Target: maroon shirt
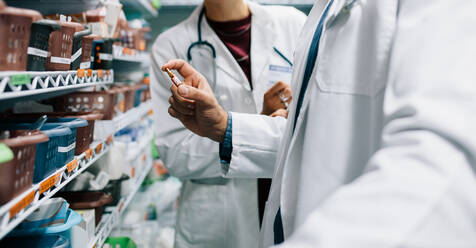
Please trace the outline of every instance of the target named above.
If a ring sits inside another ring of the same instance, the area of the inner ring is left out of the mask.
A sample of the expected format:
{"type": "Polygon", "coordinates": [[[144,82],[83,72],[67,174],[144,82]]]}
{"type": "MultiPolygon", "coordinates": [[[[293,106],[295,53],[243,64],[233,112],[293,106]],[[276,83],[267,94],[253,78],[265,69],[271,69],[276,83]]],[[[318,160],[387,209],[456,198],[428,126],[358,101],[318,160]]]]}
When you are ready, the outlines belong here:
{"type": "Polygon", "coordinates": [[[247,78],[250,83],[251,89],[253,89],[251,79],[250,45],[251,41],[251,13],[249,16],[243,19],[235,21],[219,22],[213,21],[207,18],[208,23],[215,32],[220,39],[225,45],[238,63],[245,74],[247,78]]]}

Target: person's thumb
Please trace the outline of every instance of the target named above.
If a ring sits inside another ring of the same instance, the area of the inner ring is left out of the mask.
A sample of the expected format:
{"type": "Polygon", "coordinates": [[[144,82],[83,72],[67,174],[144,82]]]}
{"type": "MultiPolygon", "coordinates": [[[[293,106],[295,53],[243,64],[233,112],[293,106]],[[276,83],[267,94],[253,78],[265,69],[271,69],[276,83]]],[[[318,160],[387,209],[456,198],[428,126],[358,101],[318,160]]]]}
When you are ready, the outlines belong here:
{"type": "Polygon", "coordinates": [[[193,100],[199,103],[204,104],[208,104],[213,96],[211,96],[204,91],[205,90],[198,89],[194,87],[182,84],[178,88],[178,93],[183,97],[190,100],[193,100]]]}

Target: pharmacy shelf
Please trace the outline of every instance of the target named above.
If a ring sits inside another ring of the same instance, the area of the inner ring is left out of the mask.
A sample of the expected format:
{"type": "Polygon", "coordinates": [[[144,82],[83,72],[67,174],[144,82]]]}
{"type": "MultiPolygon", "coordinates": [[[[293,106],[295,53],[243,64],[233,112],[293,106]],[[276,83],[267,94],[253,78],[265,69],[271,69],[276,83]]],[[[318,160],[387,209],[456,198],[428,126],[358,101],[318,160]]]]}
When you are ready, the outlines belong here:
{"type": "MultiPolygon", "coordinates": [[[[0,206],[0,240],[32,213],[43,203],[48,199],[52,197],[60,190],[82,173],[108,151],[113,141],[113,133],[92,143],[89,149],[83,153],[77,156],[70,162],[46,179],[39,183],[34,185],[29,189],[2,206],[0,206]]],[[[118,131],[139,120],[151,110],[151,102],[146,102],[135,108],[130,110],[124,114],[115,118],[112,123],[118,129],[112,129],[118,131]]],[[[144,151],[149,146],[150,142],[140,142],[139,147],[140,151],[144,151]]],[[[134,152],[135,156],[140,156],[141,152],[134,152]]],[[[139,177],[135,177],[143,181],[144,175],[139,177]]]]}
{"type": "Polygon", "coordinates": [[[140,104],[139,106],[132,109],[124,113],[117,116],[112,120],[103,120],[95,122],[95,132],[94,136],[99,139],[103,139],[108,137],[125,128],[136,122],[146,115],[151,113],[152,109],[152,103],[149,101],[140,104]]]}
{"type": "Polygon", "coordinates": [[[145,18],[146,19],[159,16],[158,15],[158,11],[152,7],[152,6],[148,0],[120,0],[120,1],[123,5],[123,9],[126,14],[128,20],[129,19],[145,18]]]}
{"type": "Polygon", "coordinates": [[[112,84],[114,79],[113,70],[79,70],[77,71],[29,72],[12,71],[0,72],[0,101],[35,96],[42,94],[48,95],[48,94],[61,91],[74,90],[88,87],[112,84]]]}
{"type": "Polygon", "coordinates": [[[99,142],[94,142],[87,151],[76,157],[70,162],[46,179],[39,183],[34,185],[24,193],[16,197],[4,205],[0,207],[0,240],[5,236],[39,207],[44,202],[55,195],[59,190],[63,188],[80,174],[82,173],[109,150],[109,147],[112,141],[112,137],[105,141],[99,142]]]}
{"type": "MultiPolygon", "coordinates": [[[[96,248],[101,248],[109,235],[114,228],[119,222],[120,218],[131,202],[133,198],[138,191],[140,187],[153,165],[151,157],[150,157],[146,166],[142,171],[138,177],[136,177],[135,182],[133,188],[129,194],[125,197],[120,200],[117,206],[113,207],[110,214],[103,215],[101,221],[96,229],[95,238],[91,242],[91,244],[87,247],[96,248]]],[[[147,142],[142,142],[148,145],[143,146],[141,150],[148,149],[151,140],[147,140],[147,142]]],[[[138,156],[143,153],[139,153],[138,156]]]]}
{"type": "Polygon", "coordinates": [[[113,48],[113,58],[115,61],[126,62],[138,63],[142,63],[148,59],[149,53],[145,52],[142,52],[137,50],[114,45],[113,48]]]}
{"type": "Polygon", "coordinates": [[[132,109],[128,111],[124,114],[121,114],[117,116],[113,119],[114,124],[115,124],[114,128],[115,132],[116,132],[123,129],[128,126],[134,123],[138,120],[147,115],[147,114],[151,114],[152,109],[152,105],[151,101],[148,101],[143,103],[137,107],[132,109]]]}

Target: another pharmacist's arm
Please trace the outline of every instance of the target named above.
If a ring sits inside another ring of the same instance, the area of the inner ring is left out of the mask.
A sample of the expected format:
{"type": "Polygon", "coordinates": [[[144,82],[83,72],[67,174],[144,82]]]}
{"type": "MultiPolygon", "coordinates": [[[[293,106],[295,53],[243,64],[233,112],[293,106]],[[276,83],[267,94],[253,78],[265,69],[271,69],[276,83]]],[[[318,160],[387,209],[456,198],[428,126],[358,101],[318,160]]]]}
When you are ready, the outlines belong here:
{"type": "Polygon", "coordinates": [[[151,67],[150,73],[151,79],[151,90],[155,123],[154,122],[155,139],[155,143],[161,157],[164,161],[166,167],[171,175],[184,179],[197,179],[204,178],[221,177],[220,161],[218,157],[218,144],[210,139],[199,136],[186,129],[179,121],[171,117],[167,112],[169,106],[170,88],[172,84],[167,75],[161,71],[161,66],[170,58],[175,58],[180,56],[174,52],[173,46],[169,41],[159,37],[156,42],[152,50],[151,67]]]}
{"type": "Polygon", "coordinates": [[[270,117],[256,114],[226,113],[218,103],[205,79],[189,65],[181,60],[173,60],[165,65],[169,68],[177,70],[184,78],[185,85],[178,87],[172,86],[173,97],[170,103],[169,114],[181,121],[184,126],[201,136],[207,137],[222,144],[220,146],[223,172],[226,177],[241,177],[245,178],[272,177],[277,153],[286,122],[285,118],[277,117],[270,117]],[[183,106],[187,104],[185,99],[194,101],[194,113],[190,114],[183,106]]]}

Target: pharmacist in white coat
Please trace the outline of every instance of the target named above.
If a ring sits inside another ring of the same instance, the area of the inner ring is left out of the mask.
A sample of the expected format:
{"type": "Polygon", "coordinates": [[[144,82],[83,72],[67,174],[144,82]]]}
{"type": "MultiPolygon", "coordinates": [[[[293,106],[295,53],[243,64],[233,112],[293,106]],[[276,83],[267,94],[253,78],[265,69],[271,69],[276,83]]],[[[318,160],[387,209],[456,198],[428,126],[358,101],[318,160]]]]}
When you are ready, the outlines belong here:
{"type": "Polygon", "coordinates": [[[304,28],[296,50],[293,78],[293,102],[285,129],[269,117],[235,113],[228,114],[220,108],[205,80],[182,61],[171,61],[167,66],[178,69],[187,78],[185,82],[193,85],[172,88],[172,93],[195,101],[195,116],[184,116],[177,107],[182,101],[172,102],[168,112],[197,133],[220,142],[232,144],[232,156],[229,164],[224,165],[224,172],[227,177],[242,178],[273,175],[273,183],[267,205],[262,232],[262,246],[267,247],[283,241],[279,234],[284,229],[284,242],[278,247],[402,247],[411,248],[434,247],[476,247],[476,176],[476,69],[476,32],[472,31],[476,21],[476,1],[458,0],[417,1],[413,0],[318,0],[315,5],[304,28]]]}
{"type": "MultiPolygon", "coordinates": [[[[263,106],[263,94],[279,80],[290,83],[292,74],[291,61],[298,36],[306,18],[304,14],[291,7],[272,6],[263,6],[250,2],[240,0],[226,1],[206,0],[204,5],[199,5],[188,19],[166,31],[158,37],[152,49],[151,86],[155,120],[155,143],[167,169],[171,175],[178,177],[184,181],[178,212],[175,242],[175,247],[228,247],[232,248],[257,247],[259,240],[259,230],[257,184],[256,179],[226,179],[221,176],[218,143],[194,134],[167,113],[169,102],[171,81],[167,75],[160,70],[162,65],[172,58],[190,59],[195,66],[201,67],[201,71],[208,79],[223,108],[229,111],[245,113],[260,113],[263,106]],[[237,7],[232,10],[233,14],[240,13],[243,2],[248,14],[251,14],[250,40],[251,83],[233,55],[209,23],[209,7],[235,3],[237,7]],[[191,45],[200,40],[211,45],[191,45]],[[217,58],[212,57],[212,46],[217,58]]],[[[278,122],[286,122],[280,116],[278,122]]]]}

